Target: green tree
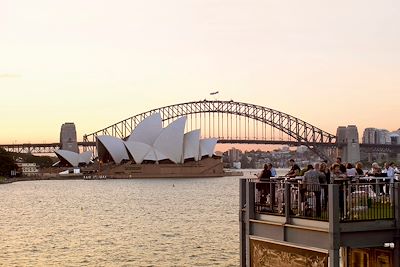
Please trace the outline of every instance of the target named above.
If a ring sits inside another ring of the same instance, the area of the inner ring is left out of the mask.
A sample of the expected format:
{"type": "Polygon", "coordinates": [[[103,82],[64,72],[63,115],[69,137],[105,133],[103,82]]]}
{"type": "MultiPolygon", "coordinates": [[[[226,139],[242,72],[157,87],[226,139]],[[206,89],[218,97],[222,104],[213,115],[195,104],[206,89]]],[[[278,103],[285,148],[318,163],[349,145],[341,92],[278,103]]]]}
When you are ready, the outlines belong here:
{"type": "Polygon", "coordinates": [[[250,162],[247,156],[246,155],[242,155],[240,162],[241,162],[241,168],[245,169],[250,167],[250,162]]]}
{"type": "Polygon", "coordinates": [[[257,162],[255,158],[256,157],[253,157],[250,162],[249,164],[249,168],[253,168],[252,169],[256,168],[256,162],[257,162]]]}
{"type": "Polygon", "coordinates": [[[40,167],[51,167],[54,162],[51,157],[47,156],[35,156],[30,154],[30,155],[27,156],[25,160],[27,162],[35,163],[40,167]]]}
{"type": "Polygon", "coordinates": [[[10,174],[11,170],[17,169],[16,168],[13,158],[7,151],[2,148],[0,148],[0,176],[10,176],[11,172],[10,174]]]}

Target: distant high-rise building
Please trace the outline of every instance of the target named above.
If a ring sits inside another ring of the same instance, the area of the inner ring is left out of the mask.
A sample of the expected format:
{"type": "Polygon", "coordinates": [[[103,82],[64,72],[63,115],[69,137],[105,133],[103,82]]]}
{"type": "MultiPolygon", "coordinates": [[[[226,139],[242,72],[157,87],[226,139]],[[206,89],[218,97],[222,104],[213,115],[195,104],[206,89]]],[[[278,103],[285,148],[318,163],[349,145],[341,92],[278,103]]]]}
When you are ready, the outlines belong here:
{"type": "Polygon", "coordinates": [[[232,148],[228,150],[228,154],[229,160],[230,163],[235,162],[236,162],[240,161],[241,157],[241,150],[234,148],[232,148]]]}
{"type": "Polygon", "coordinates": [[[365,129],[363,133],[362,142],[366,144],[374,144],[375,142],[375,138],[376,130],[378,129],[374,128],[365,128],[365,129]]]}
{"type": "MultiPolygon", "coordinates": [[[[363,133],[362,142],[366,144],[391,144],[393,145],[400,144],[400,131],[389,132],[388,130],[375,128],[370,127],[365,129],[363,133]]],[[[368,153],[368,160],[370,162],[379,160],[380,161],[386,160],[389,158],[393,159],[398,158],[398,154],[394,153],[382,153],[376,152],[374,153],[368,153]]]]}
{"type": "Polygon", "coordinates": [[[391,133],[390,136],[390,144],[396,145],[400,144],[400,134],[399,134],[395,132],[393,133],[391,133]]]}
{"type": "Polygon", "coordinates": [[[388,130],[384,129],[370,128],[366,128],[364,131],[362,141],[367,144],[389,144],[391,141],[390,137],[390,133],[388,130]]]}
{"type": "Polygon", "coordinates": [[[61,126],[60,137],[60,149],[74,152],[79,153],[78,147],[76,130],[75,125],[74,123],[65,123],[61,126]]]}
{"type": "Polygon", "coordinates": [[[380,129],[378,133],[379,133],[378,138],[378,143],[381,144],[390,144],[390,132],[388,130],[384,129],[380,129]]]}

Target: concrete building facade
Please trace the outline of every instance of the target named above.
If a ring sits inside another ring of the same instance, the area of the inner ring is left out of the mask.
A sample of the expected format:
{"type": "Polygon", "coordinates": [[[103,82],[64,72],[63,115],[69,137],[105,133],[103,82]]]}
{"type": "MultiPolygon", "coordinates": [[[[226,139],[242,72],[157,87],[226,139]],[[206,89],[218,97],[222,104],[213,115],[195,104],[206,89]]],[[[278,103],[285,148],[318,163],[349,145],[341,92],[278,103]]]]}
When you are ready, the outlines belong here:
{"type": "Polygon", "coordinates": [[[343,162],[355,163],[360,161],[360,149],[358,129],[355,125],[349,125],[347,126],[341,126],[337,128],[337,140],[339,149],[338,154],[342,158],[343,162]]]}
{"type": "Polygon", "coordinates": [[[23,176],[34,176],[38,175],[38,169],[36,163],[29,163],[19,162],[15,164],[18,166],[18,170],[17,172],[21,174],[23,176]]]}
{"type": "Polygon", "coordinates": [[[77,153],[79,153],[77,138],[76,128],[74,123],[66,122],[68,123],[64,123],[61,127],[60,136],[60,149],[70,151],[77,153]]]}

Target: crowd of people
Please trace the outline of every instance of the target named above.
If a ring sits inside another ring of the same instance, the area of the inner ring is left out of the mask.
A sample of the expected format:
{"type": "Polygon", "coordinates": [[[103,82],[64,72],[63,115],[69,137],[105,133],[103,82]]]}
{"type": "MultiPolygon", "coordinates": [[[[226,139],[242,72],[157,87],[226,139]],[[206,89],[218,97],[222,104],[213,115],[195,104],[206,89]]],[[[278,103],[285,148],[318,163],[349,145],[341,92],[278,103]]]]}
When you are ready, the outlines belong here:
{"type": "MultiPolygon", "coordinates": [[[[302,169],[295,163],[294,159],[289,159],[290,170],[286,173],[285,177],[289,179],[299,177],[299,190],[302,201],[305,201],[307,192],[313,192],[315,197],[316,216],[320,216],[321,212],[321,207],[326,207],[328,199],[328,187],[323,185],[336,183],[349,182],[347,181],[360,183],[367,182],[374,182],[378,179],[373,177],[385,177],[380,179],[379,188],[379,192],[386,193],[385,183],[395,182],[395,175],[400,173],[394,162],[385,162],[382,168],[378,163],[374,162],[371,169],[365,171],[361,162],[354,164],[349,163],[343,164],[341,158],[337,157],[335,162],[329,166],[327,161],[318,162],[313,165],[309,164],[302,169]],[[323,199],[321,204],[321,190],[323,193],[323,199]]],[[[269,204],[273,206],[275,199],[275,187],[274,183],[259,183],[256,188],[261,192],[261,197],[260,202],[269,204]]],[[[269,163],[264,165],[264,169],[258,176],[259,181],[271,181],[271,177],[277,177],[276,169],[269,163]]]]}

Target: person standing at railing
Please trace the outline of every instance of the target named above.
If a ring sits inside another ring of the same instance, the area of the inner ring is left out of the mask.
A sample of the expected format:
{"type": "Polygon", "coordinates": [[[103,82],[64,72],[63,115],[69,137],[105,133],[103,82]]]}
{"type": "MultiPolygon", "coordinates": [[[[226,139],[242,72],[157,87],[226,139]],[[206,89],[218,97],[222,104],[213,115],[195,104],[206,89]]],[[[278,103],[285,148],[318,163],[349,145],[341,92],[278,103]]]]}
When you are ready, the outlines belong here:
{"type": "MultiPolygon", "coordinates": [[[[382,178],[380,185],[382,188],[383,189],[379,192],[386,194],[388,193],[387,187],[387,183],[388,179],[382,178]]],[[[388,175],[387,176],[387,172],[389,165],[389,163],[388,162],[384,162],[383,165],[382,172],[381,176],[383,177],[387,177],[388,175]]]]}
{"type": "Polygon", "coordinates": [[[259,191],[261,192],[261,196],[260,200],[261,204],[266,204],[269,194],[270,200],[270,204],[273,205],[274,201],[273,202],[274,197],[271,188],[271,179],[270,181],[271,173],[268,164],[264,164],[264,168],[260,174],[258,176],[259,181],[262,182],[266,182],[264,183],[260,183],[256,186],[259,191]]]}
{"type": "Polygon", "coordinates": [[[330,173],[326,163],[324,162],[323,161],[320,165],[320,166],[319,170],[321,174],[319,178],[320,184],[322,185],[323,199],[323,206],[326,210],[327,206],[328,198],[328,185],[330,181],[330,173]]]}
{"type": "Polygon", "coordinates": [[[307,166],[308,171],[304,174],[303,183],[303,188],[305,188],[307,193],[314,193],[315,199],[314,207],[316,212],[316,216],[319,217],[321,216],[321,192],[320,179],[324,178],[323,177],[323,175],[319,170],[319,163],[315,163],[315,168],[311,165],[307,166]]]}
{"type": "Polygon", "coordinates": [[[355,182],[360,183],[364,183],[367,181],[363,179],[359,179],[365,176],[364,175],[363,166],[361,162],[358,162],[355,164],[356,176],[355,182]]]}
{"type": "Polygon", "coordinates": [[[355,166],[356,171],[357,175],[362,176],[364,175],[364,171],[362,170],[363,166],[361,162],[357,162],[355,166]]]}
{"type": "MultiPolygon", "coordinates": [[[[394,182],[395,172],[394,166],[394,162],[387,163],[386,161],[385,166],[385,172],[387,176],[389,179],[390,184],[392,184],[394,182]]],[[[387,184],[385,184],[384,191],[386,195],[389,192],[387,184]]]]}
{"type": "Polygon", "coordinates": [[[328,167],[327,162],[324,161],[320,163],[320,171],[325,174],[325,179],[327,184],[331,183],[330,182],[331,172],[329,168],[328,167]]]}
{"type": "Polygon", "coordinates": [[[366,175],[370,176],[374,176],[377,177],[381,176],[382,170],[377,162],[373,162],[375,163],[372,163],[371,170],[366,173],[366,175]]]}
{"type": "Polygon", "coordinates": [[[347,163],[346,166],[346,174],[348,178],[353,178],[357,175],[357,171],[356,170],[351,163],[347,163]]]}
{"type": "MultiPolygon", "coordinates": [[[[381,177],[386,176],[386,174],[382,174],[382,170],[377,162],[373,162],[375,163],[372,163],[372,167],[371,170],[366,173],[366,176],[381,177]]],[[[382,194],[383,190],[384,187],[382,181],[381,183],[379,179],[371,179],[371,182],[375,183],[377,186],[376,190],[375,188],[376,193],[382,194]],[[379,188],[379,192],[378,190],[379,188]]]]}
{"type": "MultiPolygon", "coordinates": [[[[356,169],[355,168],[352,163],[347,163],[346,166],[346,175],[350,182],[356,182],[358,180],[357,173],[356,169]]],[[[352,188],[351,186],[351,192],[355,191],[354,190],[353,186],[352,188]]]]}
{"type": "Polygon", "coordinates": [[[343,178],[347,178],[346,173],[343,173],[340,168],[340,164],[336,163],[333,163],[331,167],[331,174],[330,179],[332,184],[336,182],[334,181],[345,179],[343,178]]]}
{"type": "Polygon", "coordinates": [[[346,167],[343,163],[342,165],[342,161],[341,157],[337,157],[336,159],[336,163],[339,164],[340,168],[340,170],[342,173],[346,173],[346,167]]]}
{"type": "Polygon", "coordinates": [[[293,178],[299,175],[300,171],[301,171],[299,166],[295,163],[294,159],[290,159],[289,162],[289,164],[291,168],[287,174],[285,176],[292,178],[293,178]]]}
{"type": "Polygon", "coordinates": [[[395,173],[394,162],[390,162],[389,164],[386,172],[388,177],[394,177],[395,173]]]}
{"type": "Polygon", "coordinates": [[[341,212],[341,216],[344,217],[344,208],[345,188],[347,184],[348,180],[346,175],[347,174],[342,172],[340,168],[340,164],[336,163],[334,163],[331,167],[331,183],[334,184],[338,184],[340,185],[339,190],[339,208],[341,212]]]}
{"type": "Polygon", "coordinates": [[[276,177],[277,175],[276,169],[273,167],[272,163],[268,163],[268,166],[271,172],[271,177],[276,177]]]}
{"type": "Polygon", "coordinates": [[[394,168],[395,174],[400,174],[400,168],[399,167],[394,165],[394,168]]]}

